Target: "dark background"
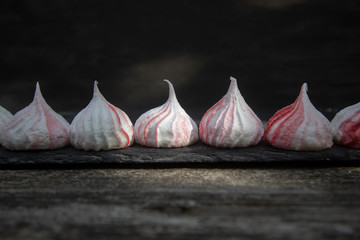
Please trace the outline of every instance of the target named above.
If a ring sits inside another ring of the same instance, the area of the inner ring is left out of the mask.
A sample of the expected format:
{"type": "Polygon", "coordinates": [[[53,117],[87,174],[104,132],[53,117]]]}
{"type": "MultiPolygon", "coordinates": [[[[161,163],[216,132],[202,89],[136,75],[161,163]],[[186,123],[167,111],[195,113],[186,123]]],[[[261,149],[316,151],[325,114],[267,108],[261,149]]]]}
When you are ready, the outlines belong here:
{"type": "Polygon", "coordinates": [[[161,80],[166,78],[173,82],[179,101],[185,109],[201,109],[200,115],[222,97],[228,88],[230,75],[238,79],[239,88],[249,105],[258,113],[266,109],[276,110],[293,102],[297,96],[303,82],[309,83],[309,95],[315,107],[324,111],[339,109],[359,102],[360,70],[360,2],[356,0],[338,1],[285,0],[210,1],[132,1],[38,0],[2,0],[0,10],[1,37],[0,56],[0,105],[14,113],[26,106],[32,101],[36,81],[40,82],[43,96],[56,112],[79,111],[87,105],[92,95],[93,81],[98,79],[100,90],[108,101],[128,112],[137,109],[147,109],[164,104],[168,94],[167,85],[161,80]]]}

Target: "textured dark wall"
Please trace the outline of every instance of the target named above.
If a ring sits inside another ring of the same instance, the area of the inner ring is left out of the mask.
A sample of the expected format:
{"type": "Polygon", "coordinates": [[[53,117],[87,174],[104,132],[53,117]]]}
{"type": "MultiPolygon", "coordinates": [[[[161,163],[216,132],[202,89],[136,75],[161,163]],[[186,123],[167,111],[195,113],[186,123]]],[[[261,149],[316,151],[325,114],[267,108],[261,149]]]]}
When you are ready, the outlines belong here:
{"type": "Polygon", "coordinates": [[[167,85],[161,80],[167,78],[173,82],[180,102],[184,108],[208,108],[223,96],[228,88],[230,75],[237,77],[240,90],[250,106],[256,109],[267,108],[277,109],[294,102],[303,82],[309,83],[309,95],[316,108],[341,108],[359,101],[360,57],[360,3],[356,0],[339,1],[281,0],[268,1],[262,0],[202,2],[198,1],[87,1],[60,0],[54,1],[2,0],[0,11],[1,36],[0,57],[0,104],[14,113],[31,102],[36,81],[40,82],[43,94],[49,104],[57,111],[78,111],[87,105],[91,97],[93,81],[98,79],[100,89],[106,98],[112,103],[126,111],[137,108],[150,108],[164,103],[167,97],[167,85]]]}

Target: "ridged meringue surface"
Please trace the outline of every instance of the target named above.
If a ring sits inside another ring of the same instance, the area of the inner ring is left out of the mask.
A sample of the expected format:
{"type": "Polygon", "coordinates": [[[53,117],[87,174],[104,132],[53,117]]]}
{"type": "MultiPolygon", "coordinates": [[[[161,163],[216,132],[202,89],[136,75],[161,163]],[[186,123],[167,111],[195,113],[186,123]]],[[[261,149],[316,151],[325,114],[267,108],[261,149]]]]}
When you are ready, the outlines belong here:
{"type": "Polygon", "coordinates": [[[3,146],[11,150],[35,150],[54,149],[64,147],[69,144],[69,123],[60,115],[55,112],[45,101],[41,93],[39,83],[37,83],[35,94],[33,101],[30,105],[16,113],[12,119],[1,129],[0,137],[0,141],[3,146]]]}
{"type": "Polygon", "coordinates": [[[161,106],[150,110],[141,115],[137,120],[135,124],[135,138],[136,142],[142,145],[150,147],[162,147],[167,148],[188,146],[198,141],[198,128],[196,124],[180,105],[176,97],[173,86],[168,80],[164,80],[169,84],[169,97],[166,103],[161,106]]]}
{"type": "Polygon", "coordinates": [[[330,131],[330,123],[312,104],[307,94],[308,88],[306,82],[302,86],[299,96],[294,103],[278,111],[269,121],[267,125],[264,138],[267,143],[275,147],[289,150],[308,151],[315,151],[329,148],[333,145],[332,138],[330,131]]]}
{"type": "Polygon", "coordinates": [[[88,106],[75,116],[70,127],[70,139],[71,143],[75,148],[83,150],[93,150],[97,151],[124,148],[132,145],[134,140],[133,125],[126,113],[108,102],[100,92],[97,85],[97,80],[94,83],[94,88],[93,97],[88,106]]]}
{"type": "Polygon", "coordinates": [[[9,111],[1,106],[0,107],[0,129],[9,121],[10,121],[13,116],[9,111]]]}
{"type": "Polygon", "coordinates": [[[206,112],[202,118],[199,126],[200,132],[200,139],[206,144],[211,146],[227,148],[246,147],[258,144],[261,139],[262,139],[264,132],[263,126],[261,121],[247,104],[245,101],[238,88],[236,79],[230,76],[231,83],[226,95],[206,112]]]}
{"type": "Polygon", "coordinates": [[[360,149],[360,102],[345,108],[337,113],[331,122],[331,131],[334,141],[339,144],[350,147],[360,149]]]}

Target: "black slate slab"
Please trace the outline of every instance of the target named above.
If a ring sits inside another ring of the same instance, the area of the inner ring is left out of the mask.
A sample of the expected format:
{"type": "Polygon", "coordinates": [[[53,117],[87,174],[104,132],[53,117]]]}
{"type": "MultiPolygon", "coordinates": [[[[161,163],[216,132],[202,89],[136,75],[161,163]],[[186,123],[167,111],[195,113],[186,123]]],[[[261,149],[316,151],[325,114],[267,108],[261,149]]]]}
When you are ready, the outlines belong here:
{"type": "Polygon", "coordinates": [[[274,148],[261,141],[259,145],[247,148],[231,149],[225,149],[210,147],[199,142],[191,146],[180,148],[165,149],[147,148],[136,144],[125,149],[105,151],[80,151],[72,147],[54,150],[44,151],[10,151],[0,147],[0,165],[18,164],[54,164],[58,165],[65,164],[99,164],[104,163],[127,164],[160,163],[206,163],[235,162],[248,163],[253,162],[257,163],[276,162],[310,162],[314,161],[321,162],[360,162],[360,150],[352,149],[334,145],[331,149],[322,151],[312,152],[308,152],[288,151],[274,148]]]}

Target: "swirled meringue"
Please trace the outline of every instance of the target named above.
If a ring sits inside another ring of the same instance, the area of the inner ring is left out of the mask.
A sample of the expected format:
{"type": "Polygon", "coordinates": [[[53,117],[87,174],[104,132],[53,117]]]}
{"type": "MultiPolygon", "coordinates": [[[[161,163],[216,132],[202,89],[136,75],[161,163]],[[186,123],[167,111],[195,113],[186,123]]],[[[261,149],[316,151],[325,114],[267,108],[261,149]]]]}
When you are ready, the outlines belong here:
{"type": "Polygon", "coordinates": [[[264,133],[264,129],[261,121],[247,104],[245,101],[238,88],[236,79],[230,76],[231,83],[226,95],[206,112],[202,118],[199,126],[200,132],[200,139],[206,144],[217,147],[229,148],[242,147],[246,147],[257,144],[261,140],[264,133]]]}
{"type": "Polygon", "coordinates": [[[45,101],[41,93],[39,83],[37,83],[35,94],[33,101],[30,105],[16,113],[12,119],[1,129],[0,136],[0,143],[6,148],[12,150],[35,150],[54,149],[64,147],[69,144],[69,123],[60,115],[55,112],[45,101]]]}
{"type": "Polygon", "coordinates": [[[349,106],[343,109],[337,113],[331,122],[331,131],[334,141],[338,144],[350,147],[360,149],[360,101],[359,103],[349,106]]]}
{"type": "Polygon", "coordinates": [[[333,145],[332,138],[330,131],[330,123],[312,104],[307,94],[307,85],[305,82],[302,86],[299,96],[294,103],[276,112],[274,116],[268,121],[264,138],[267,143],[275,147],[289,150],[308,151],[315,151],[329,148],[333,145]]]}
{"type": "Polygon", "coordinates": [[[1,106],[0,107],[0,129],[9,121],[10,121],[13,116],[9,111],[1,106]]]}
{"type": "Polygon", "coordinates": [[[180,105],[176,97],[173,86],[168,80],[164,80],[169,84],[169,97],[166,103],[156,108],[149,110],[140,116],[135,123],[135,139],[137,143],[149,147],[162,147],[167,148],[188,146],[198,141],[198,128],[196,124],[180,105]]]}
{"type": "Polygon", "coordinates": [[[70,127],[70,142],[75,148],[83,150],[93,150],[97,151],[124,148],[132,145],[134,140],[133,129],[133,125],[126,113],[108,102],[100,92],[97,85],[97,80],[94,83],[94,88],[93,97],[88,106],[75,116],[70,127]]]}

